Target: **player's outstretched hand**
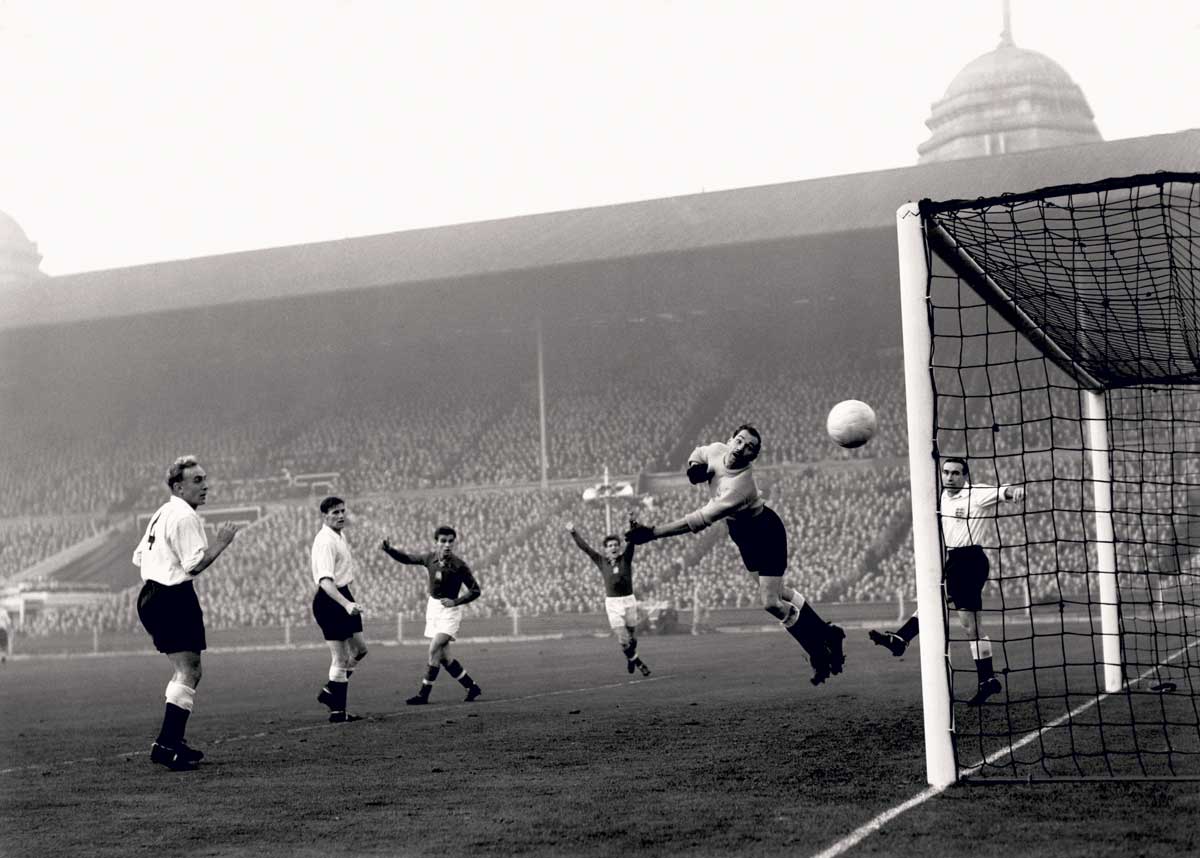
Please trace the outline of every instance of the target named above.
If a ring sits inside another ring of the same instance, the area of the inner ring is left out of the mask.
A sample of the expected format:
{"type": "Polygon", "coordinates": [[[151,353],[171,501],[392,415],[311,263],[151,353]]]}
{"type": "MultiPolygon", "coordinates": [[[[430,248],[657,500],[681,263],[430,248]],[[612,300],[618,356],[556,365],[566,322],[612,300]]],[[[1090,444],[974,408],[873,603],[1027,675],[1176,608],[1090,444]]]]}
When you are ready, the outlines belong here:
{"type": "Polygon", "coordinates": [[[654,540],[655,536],[653,528],[649,526],[638,524],[625,532],[624,537],[626,541],[636,545],[646,544],[654,540]]]}
{"type": "Polygon", "coordinates": [[[568,533],[572,533],[575,532],[575,526],[572,521],[565,524],[565,528],[568,533]]]}
{"type": "Polygon", "coordinates": [[[707,464],[701,462],[699,463],[690,463],[686,471],[687,477],[692,484],[700,484],[708,482],[710,476],[707,464]]]}
{"type": "Polygon", "coordinates": [[[1019,501],[1023,499],[1025,495],[1025,490],[1024,486],[1015,486],[1009,486],[1008,491],[1008,496],[1011,501],[1019,501]]]}
{"type": "Polygon", "coordinates": [[[224,522],[218,529],[216,535],[217,542],[227,545],[231,543],[239,529],[237,525],[230,522],[224,522]]]}
{"type": "Polygon", "coordinates": [[[388,539],[384,538],[380,545],[380,549],[385,552],[389,552],[392,548],[392,547],[388,539]]]}

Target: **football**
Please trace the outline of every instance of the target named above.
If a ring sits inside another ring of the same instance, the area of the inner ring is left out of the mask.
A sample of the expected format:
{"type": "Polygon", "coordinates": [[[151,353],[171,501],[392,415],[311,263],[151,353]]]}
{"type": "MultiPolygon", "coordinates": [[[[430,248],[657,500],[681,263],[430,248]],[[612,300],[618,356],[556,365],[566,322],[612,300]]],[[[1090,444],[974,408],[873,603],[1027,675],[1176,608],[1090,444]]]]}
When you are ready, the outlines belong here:
{"type": "Polygon", "coordinates": [[[832,440],[839,445],[846,448],[857,448],[867,443],[875,433],[877,426],[877,418],[872,408],[864,402],[857,400],[844,400],[831,409],[827,418],[827,431],[832,440]]]}

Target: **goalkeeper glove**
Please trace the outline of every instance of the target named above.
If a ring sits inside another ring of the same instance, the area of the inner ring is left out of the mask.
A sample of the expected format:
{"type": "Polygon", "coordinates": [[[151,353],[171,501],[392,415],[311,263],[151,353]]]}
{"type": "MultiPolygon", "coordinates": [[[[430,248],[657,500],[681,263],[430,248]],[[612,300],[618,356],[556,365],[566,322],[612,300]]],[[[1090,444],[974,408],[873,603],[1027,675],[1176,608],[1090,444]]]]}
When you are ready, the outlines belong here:
{"type": "Polygon", "coordinates": [[[692,484],[701,484],[707,482],[710,476],[706,463],[691,463],[686,471],[687,477],[692,484]]]}
{"type": "Polygon", "coordinates": [[[652,541],[655,537],[653,528],[649,526],[639,524],[626,531],[624,535],[625,540],[635,545],[640,545],[652,541]]]}

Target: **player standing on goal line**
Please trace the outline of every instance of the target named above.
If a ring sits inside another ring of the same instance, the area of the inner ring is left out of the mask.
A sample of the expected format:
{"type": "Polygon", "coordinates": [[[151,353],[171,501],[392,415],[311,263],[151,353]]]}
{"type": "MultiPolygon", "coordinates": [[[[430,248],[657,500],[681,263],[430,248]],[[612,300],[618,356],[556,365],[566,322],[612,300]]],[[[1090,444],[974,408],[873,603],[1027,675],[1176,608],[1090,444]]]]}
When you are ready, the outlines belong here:
{"type": "Polygon", "coordinates": [[[450,654],[449,647],[457,635],[461,621],[462,606],[480,597],[481,589],[466,563],[452,552],[458,534],[453,527],[441,525],[434,532],[435,547],[432,551],[414,554],[393,548],[385,538],[380,548],[399,563],[426,566],[429,577],[429,598],[426,611],[425,636],[431,639],[426,670],[418,693],[405,701],[409,705],[427,704],[432,687],[442,667],[467,690],[465,701],[470,703],[480,696],[482,689],[450,654]],[[466,592],[459,595],[465,586],[466,592]]]}
{"type": "Polygon", "coordinates": [[[780,517],[763,501],[755,482],[751,466],[761,450],[761,435],[753,426],[741,425],[727,443],[718,442],[696,448],[689,456],[687,475],[692,484],[708,484],[710,501],[682,518],[660,526],[634,525],[625,535],[626,541],[636,544],[690,532],[699,532],[723,518],[747,570],[757,573],[760,593],[765,610],[778,619],[807,652],[813,669],[812,684],[821,685],[832,674],[841,674],[844,664],[843,641],[846,635],[842,629],[821,619],[799,591],[783,586],[788,554],[786,531],[780,517]]]}
{"type": "Polygon", "coordinates": [[[319,506],[323,521],[322,527],[314,539],[311,550],[312,577],[318,588],[312,602],[312,612],[330,649],[331,659],[327,682],[316,698],[330,710],[329,721],[335,723],[357,722],[361,717],[347,713],[348,684],[356,666],[368,654],[363,632],[361,605],[356,602],[349,587],[356,570],[356,563],[342,531],[347,523],[346,505],[341,498],[331,496],[323,499],[319,506]]]}
{"type": "Polygon", "coordinates": [[[192,581],[228,547],[239,528],[228,521],[220,526],[211,548],[197,508],[206,502],[208,489],[207,474],[193,455],[176,458],[168,470],[166,480],[172,497],[153,514],[131,560],[139,569],[144,583],[136,602],[140,621],[151,636],[156,649],[167,656],[175,672],[166,688],[166,706],[161,730],[151,749],[151,761],[179,771],[194,769],[205,754],[189,747],[183,738],[201,676],[201,652],[207,648],[203,616],[192,581]]]}
{"type": "MultiPolygon", "coordinates": [[[[1024,498],[1024,487],[1016,485],[991,486],[971,483],[967,460],[957,457],[947,457],[942,460],[941,473],[943,489],[939,508],[943,537],[947,550],[943,571],[947,603],[956,610],[958,621],[967,634],[978,677],[978,688],[968,704],[976,707],[1002,690],[1002,684],[994,672],[991,640],[981,629],[978,613],[982,610],[982,593],[990,572],[988,557],[979,543],[979,522],[994,515],[995,507],[1002,501],[1016,502],[1024,498]]],[[[919,632],[919,621],[915,611],[896,632],[871,630],[868,635],[874,643],[888,649],[896,657],[903,655],[909,643],[919,632]]]]}
{"type": "MultiPolygon", "coordinates": [[[[618,536],[610,534],[604,537],[604,556],[597,552],[579,535],[572,523],[567,523],[566,528],[577,546],[587,555],[601,572],[606,592],[605,608],[610,626],[616,635],[627,661],[627,672],[633,674],[637,669],[645,676],[649,676],[651,671],[638,655],[636,634],[637,616],[637,600],[633,593],[632,576],[632,562],[636,546],[631,542],[625,544],[622,551],[622,541],[618,536]]],[[[636,526],[637,522],[631,516],[630,527],[636,526]]]]}

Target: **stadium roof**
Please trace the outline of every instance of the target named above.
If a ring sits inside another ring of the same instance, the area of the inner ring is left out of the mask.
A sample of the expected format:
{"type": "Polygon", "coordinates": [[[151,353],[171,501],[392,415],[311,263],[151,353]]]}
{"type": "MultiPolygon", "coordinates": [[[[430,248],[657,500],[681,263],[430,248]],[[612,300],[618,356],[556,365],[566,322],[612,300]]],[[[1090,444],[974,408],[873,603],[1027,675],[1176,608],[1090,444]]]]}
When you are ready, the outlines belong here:
{"type": "Polygon", "coordinates": [[[492,274],[704,250],[864,231],[892,231],[896,209],[905,202],[926,198],[969,198],[1024,191],[1049,184],[1088,181],[1155,170],[1200,170],[1200,128],[1171,134],[940,163],[765,186],[229,254],[63,276],[0,291],[0,328],[9,329],[354,290],[446,282],[492,274]]]}

